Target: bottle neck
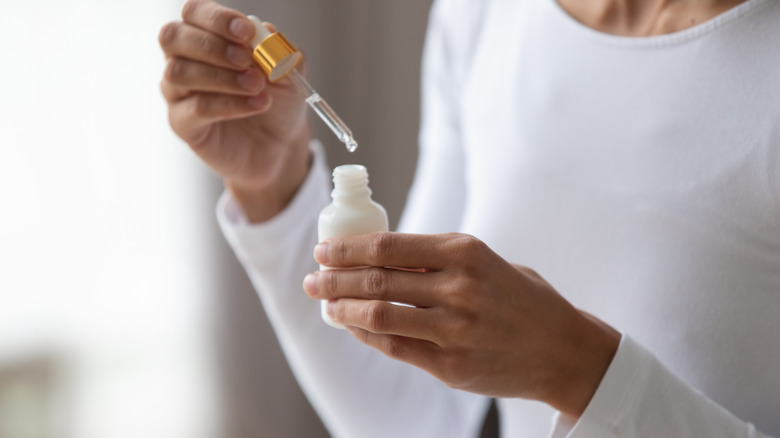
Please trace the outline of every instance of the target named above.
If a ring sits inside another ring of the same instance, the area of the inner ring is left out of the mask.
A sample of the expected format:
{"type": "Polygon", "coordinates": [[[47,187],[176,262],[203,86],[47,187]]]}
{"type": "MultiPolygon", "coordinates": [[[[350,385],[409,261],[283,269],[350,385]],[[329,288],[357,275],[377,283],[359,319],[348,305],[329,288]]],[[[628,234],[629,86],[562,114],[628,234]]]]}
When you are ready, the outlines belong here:
{"type": "Polygon", "coordinates": [[[357,165],[344,165],[336,168],[333,173],[334,190],[331,193],[334,202],[351,202],[370,199],[371,191],[368,185],[368,174],[364,166],[357,165]]]}
{"type": "Polygon", "coordinates": [[[337,187],[331,192],[332,202],[337,205],[365,203],[371,201],[371,191],[366,185],[361,187],[355,187],[347,189],[337,187]]]}

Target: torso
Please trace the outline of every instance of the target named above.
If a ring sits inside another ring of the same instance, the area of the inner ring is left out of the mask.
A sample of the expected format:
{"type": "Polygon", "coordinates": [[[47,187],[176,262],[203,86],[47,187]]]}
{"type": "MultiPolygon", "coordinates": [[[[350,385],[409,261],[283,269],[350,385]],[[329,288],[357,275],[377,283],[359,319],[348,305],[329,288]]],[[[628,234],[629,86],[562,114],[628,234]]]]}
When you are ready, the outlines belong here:
{"type": "MultiPolygon", "coordinates": [[[[603,34],[574,21],[552,0],[540,0],[529,6],[517,1],[497,0],[490,3],[463,89],[462,114],[469,194],[462,230],[481,238],[511,262],[532,266],[573,303],[639,340],[685,380],[764,432],[780,435],[780,317],[780,135],[780,2],[751,0],[707,22],[678,33],[648,38],[629,38],[603,34]],[[518,16],[529,17],[518,25],[518,16]]],[[[515,400],[502,400],[503,430],[507,436],[538,436],[521,431],[549,429],[550,408],[515,400]]]]}

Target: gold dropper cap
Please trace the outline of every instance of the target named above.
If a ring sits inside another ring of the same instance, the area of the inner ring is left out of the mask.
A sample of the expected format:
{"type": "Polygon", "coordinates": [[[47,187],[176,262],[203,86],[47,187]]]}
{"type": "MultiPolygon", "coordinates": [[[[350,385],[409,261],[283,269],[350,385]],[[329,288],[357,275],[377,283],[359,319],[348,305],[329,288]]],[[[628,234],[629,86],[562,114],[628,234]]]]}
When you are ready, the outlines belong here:
{"type": "Polygon", "coordinates": [[[272,33],[265,27],[260,19],[252,14],[247,17],[255,27],[255,34],[250,43],[254,48],[252,56],[267,76],[271,82],[275,82],[289,75],[292,81],[303,95],[306,102],[344,144],[350,152],[354,152],[358,145],[351,131],[347,126],[295,68],[300,62],[302,58],[301,52],[280,33],[272,33]]]}
{"type": "MultiPolygon", "coordinates": [[[[256,27],[256,35],[252,42],[255,47],[252,56],[266,74],[271,82],[275,82],[281,79],[298,65],[302,59],[302,54],[284,35],[278,32],[271,33],[261,24],[256,27]]],[[[250,20],[260,22],[257,17],[249,16],[250,20]]]]}

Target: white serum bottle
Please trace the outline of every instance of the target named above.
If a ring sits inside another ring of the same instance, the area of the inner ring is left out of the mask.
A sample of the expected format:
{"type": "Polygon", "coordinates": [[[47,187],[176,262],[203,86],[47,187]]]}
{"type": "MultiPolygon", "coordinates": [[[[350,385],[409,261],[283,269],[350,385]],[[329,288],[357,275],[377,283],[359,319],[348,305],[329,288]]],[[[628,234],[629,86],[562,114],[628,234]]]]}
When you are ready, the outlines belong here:
{"type": "MultiPolygon", "coordinates": [[[[371,191],[368,185],[368,171],[363,165],[343,165],[335,168],[333,172],[333,178],[334,188],[331,194],[332,198],[332,203],[324,208],[319,215],[318,228],[318,237],[320,242],[330,237],[364,234],[373,232],[388,231],[389,228],[387,214],[384,207],[371,199],[371,191]]],[[[344,326],[331,320],[327,313],[327,301],[323,300],[321,304],[321,315],[324,322],[333,327],[344,329],[344,326]]],[[[321,270],[330,269],[320,265],[321,270]]]]}

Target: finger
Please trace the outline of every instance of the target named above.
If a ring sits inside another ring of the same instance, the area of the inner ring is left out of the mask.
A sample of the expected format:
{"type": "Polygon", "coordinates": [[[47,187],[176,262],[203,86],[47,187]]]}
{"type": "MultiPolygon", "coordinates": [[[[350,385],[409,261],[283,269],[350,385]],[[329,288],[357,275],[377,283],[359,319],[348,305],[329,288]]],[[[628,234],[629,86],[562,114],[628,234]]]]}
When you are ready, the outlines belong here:
{"type": "Polygon", "coordinates": [[[423,273],[384,268],[340,270],[339,269],[319,271],[308,275],[304,280],[304,289],[312,298],[319,299],[358,298],[366,300],[378,300],[404,303],[420,307],[429,307],[437,304],[441,300],[436,300],[435,290],[440,281],[438,273],[423,273]]]}
{"type": "Polygon", "coordinates": [[[372,332],[356,327],[347,326],[347,328],[354,337],[363,343],[377,349],[388,357],[408,363],[427,371],[436,369],[438,364],[441,362],[442,350],[436,344],[423,340],[394,335],[372,333],[372,332]]]}
{"type": "Polygon", "coordinates": [[[179,22],[172,22],[165,25],[161,30],[159,36],[159,43],[167,58],[179,57],[236,70],[243,70],[252,65],[251,51],[248,46],[234,43],[222,37],[190,25],[179,22]]]}
{"type": "MultiPolygon", "coordinates": [[[[429,235],[382,232],[378,233],[331,238],[317,245],[314,251],[314,257],[320,264],[330,267],[379,266],[390,266],[410,269],[423,268],[434,270],[443,270],[459,257],[481,256],[480,252],[488,250],[484,243],[471,236],[455,233],[429,235]]],[[[470,262],[478,261],[478,257],[470,262]]]]}
{"type": "Polygon", "coordinates": [[[333,320],[346,326],[358,327],[373,333],[389,334],[424,340],[436,343],[440,340],[435,328],[439,326],[439,314],[436,310],[399,305],[384,301],[344,298],[342,299],[328,301],[327,310],[333,320]]]}
{"type": "Polygon", "coordinates": [[[254,34],[254,26],[245,15],[238,11],[219,4],[212,0],[189,0],[184,5],[182,9],[182,18],[185,23],[191,24],[204,30],[221,36],[229,40],[239,43],[247,43],[254,34]]]}
{"type": "Polygon", "coordinates": [[[263,92],[255,96],[246,97],[218,94],[198,93],[173,103],[170,106],[169,115],[170,123],[174,131],[186,141],[195,140],[203,130],[207,126],[214,122],[239,118],[262,113],[269,109],[273,101],[267,93],[263,92]]]}
{"type": "Polygon", "coordinates": [[[257,68],[251,68],[240,72],[213,66],[182,58],[175,57],[168,60],[163,76],[165,85],[163,92],[168,101],[175,101],[196,92],[206,92],[243,95],[249,96],[259,94],[267,84],[267,80],[264,74],[257,68]]]}

